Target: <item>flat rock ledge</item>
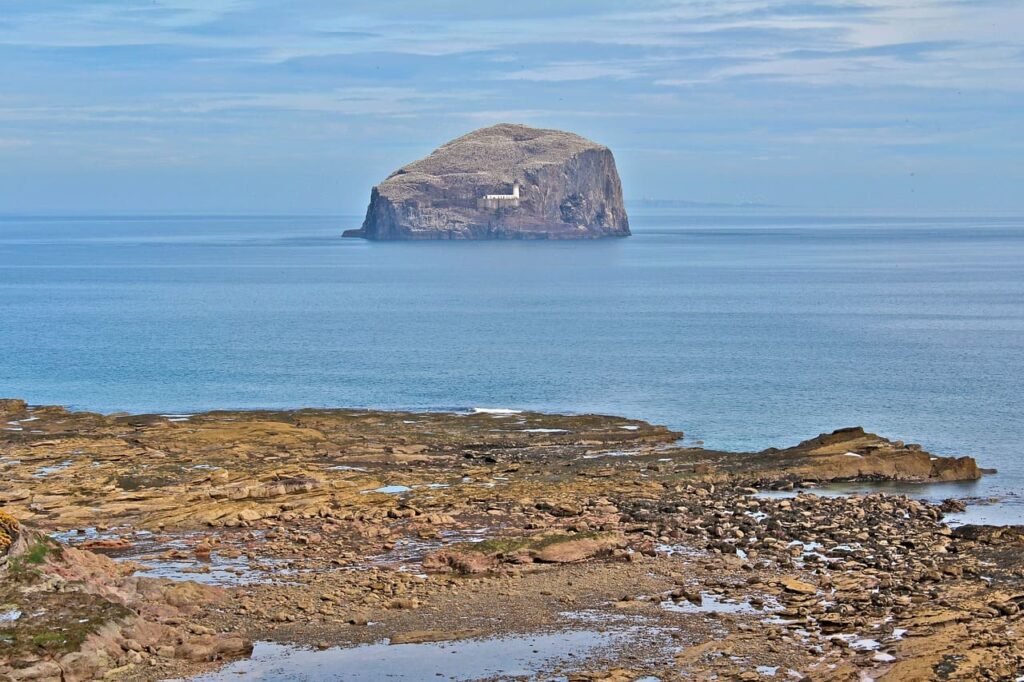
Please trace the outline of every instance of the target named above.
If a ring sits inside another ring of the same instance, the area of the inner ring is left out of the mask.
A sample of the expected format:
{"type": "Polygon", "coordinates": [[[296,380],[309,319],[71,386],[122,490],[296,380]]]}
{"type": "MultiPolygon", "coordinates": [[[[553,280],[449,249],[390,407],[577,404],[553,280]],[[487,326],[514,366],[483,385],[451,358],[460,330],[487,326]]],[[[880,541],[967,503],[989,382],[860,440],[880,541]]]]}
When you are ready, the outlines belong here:
{"type": "Polygon", "coordinates": [[[630,235],[619,176],[611,150],[572,133],[513,124],[501,124],[471,132],[440,147],[427,157],[400,168],[372,190],[369,207],[361,229],[345,231],[344,236],[380,240],[575,239],[630,235]]]}

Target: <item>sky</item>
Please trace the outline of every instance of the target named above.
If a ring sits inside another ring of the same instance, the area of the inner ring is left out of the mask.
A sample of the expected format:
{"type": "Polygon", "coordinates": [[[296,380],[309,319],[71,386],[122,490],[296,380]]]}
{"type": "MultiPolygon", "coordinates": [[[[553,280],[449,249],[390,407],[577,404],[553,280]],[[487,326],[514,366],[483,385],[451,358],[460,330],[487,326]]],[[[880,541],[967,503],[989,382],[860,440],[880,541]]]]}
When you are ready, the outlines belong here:
{"type": "Polygon", "coordinates": [[[947,214],[1024,214],[1024,3],[1020,0],[604,0],[289,0],[0,0],[0,213],[242,213],[357,214],[365,210],[371,187],[393,170],[470,130],[502,121],[571,130],[609,146],[615,153],[627,198],[770,204],[791,210],[947,214]]]}

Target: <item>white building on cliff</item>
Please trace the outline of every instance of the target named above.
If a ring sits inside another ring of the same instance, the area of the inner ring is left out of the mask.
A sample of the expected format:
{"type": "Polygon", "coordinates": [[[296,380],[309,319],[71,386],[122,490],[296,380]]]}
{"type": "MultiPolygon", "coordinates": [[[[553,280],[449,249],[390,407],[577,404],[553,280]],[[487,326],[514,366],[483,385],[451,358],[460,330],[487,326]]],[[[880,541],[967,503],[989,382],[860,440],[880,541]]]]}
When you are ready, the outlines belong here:
{"type": "Polygon", "coordinates": [[[496,209],[504,207],[519,207],[521,185],[517,182],[513,182],[512,194],[489,194],[477,200],[477,204],[478,208],[487,209],[496,209]]]}

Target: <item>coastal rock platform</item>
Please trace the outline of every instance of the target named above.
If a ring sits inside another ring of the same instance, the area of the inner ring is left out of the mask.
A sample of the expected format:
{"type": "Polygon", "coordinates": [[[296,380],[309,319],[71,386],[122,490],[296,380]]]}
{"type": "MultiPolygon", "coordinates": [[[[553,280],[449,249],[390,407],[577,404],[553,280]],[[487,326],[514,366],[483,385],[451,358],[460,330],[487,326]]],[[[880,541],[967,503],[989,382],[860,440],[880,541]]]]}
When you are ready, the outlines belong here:
{"type": "Polygon", "coordinates": [[[238,679],[232,665],[260,666],[260,647],[286,645],[296,657],[342,656],[356,646],[431,647],[484,647],[529,636],[538,659],[518,662],[543,679],[557,674],[571,680],[780,679],[843,680],[1012,679],[1024,667],[1024,640],[1019,635],[1024,603],[1024,531],[993,527],[948,527],[942,506],[888,494],[825,497],[809,494],[814,485],[837,480],[943,481],[981,476],[973,458],[944,458],[858,429],[845,429],[786,448],[752,453],[727,453],[680,445],[680,433],[636,420],[597,415],[556,415],[500,410],[430,413],[324,410],[212,412],[192,415],[102,415],[7,400],[0,410],[0,679],[164,679],[198,674],[228,662],[224,679],[238,679]],[[542,656],[549,634],[559,642],[600,642],[599,646],[542,656]],[[792,493],[763,495],[765,487],[792,493]]]}

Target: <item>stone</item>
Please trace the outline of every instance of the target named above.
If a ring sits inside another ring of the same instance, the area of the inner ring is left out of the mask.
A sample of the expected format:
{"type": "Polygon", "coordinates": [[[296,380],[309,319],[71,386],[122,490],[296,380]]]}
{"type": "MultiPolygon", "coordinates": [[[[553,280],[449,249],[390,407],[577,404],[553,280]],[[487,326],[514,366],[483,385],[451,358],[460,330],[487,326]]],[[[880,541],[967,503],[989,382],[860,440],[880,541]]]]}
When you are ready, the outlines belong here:
{"type": "Polygon", "coordinates": [[[478,574],[487,572],[493,569],[497,563],[492,556],[479,553],[442,550],[426,556],[423,561],[423,570],[432,572],[450,570],[464,574],[478,574]]]}
{"type": "Polygon", "coordinates": [[[967,506],[966,503],[961,500],[950,498],[951,499],[946,499],[941,503],[940,508],[943,513],[954,513],[966,511],[967,506]]]}
{"type": "Polygon", "coordinates": [[[532,558],[536,561],[544,563],[571,563],[580,561],[609,552],[614,549],[624,547],[625,543],[621,537],[614,535],[605,535],[568,540],[563,542],[553,543],[531,553],[532,558]]]}
{"type": "Polygon", "coordinates": [[[786,592],[795,594],[810,595],[816,594],[817,589],[814,585],[804,582],[792,577],[785,577],[780,582],[786,592]]]}
{"type": "Polygon", "coordinates": [[[11,671],[9,674],[9,679],[18,681],[41,680],[62,680],[62,670],[59,664],[53,661],[42,661],[31,666],[11,671]]]}
{"type": "Polygon", "coordinates": [[[394,634],[389,640],[390,645],[426,643],[448,641],[477,636],[481,632],[474,630],[451,631],[443,630],[415,630],[394,634]]]}
{"type": "Polygon", "coordinates": [[[235,636],[205,636],[196,640],[190,641],[178,646],[174,653],[177,658],[193,661],[212,661],[248,655],[252,653],[253,645],[251,641],[235,636]]]}
{"type": "Polygon", "coordinates": [[[630,235],[629,225],[624,206],[621,184],[611,150],[572,133],[510,124],[500,124],[469,133],[440,147],[427,157],[399,169],[373,189],[366,216],[361,229],[345,231],[345,236],[381,240],[511,239],[579,239],[630,235]]]}

